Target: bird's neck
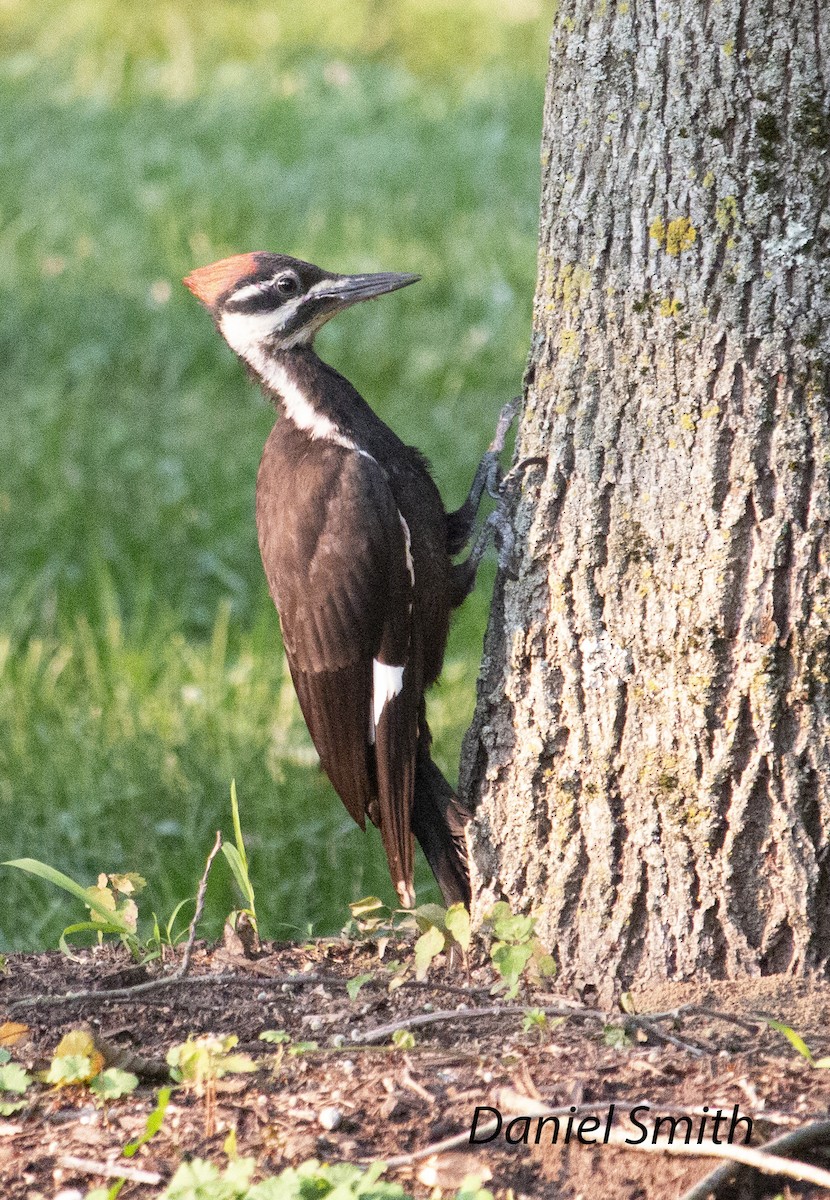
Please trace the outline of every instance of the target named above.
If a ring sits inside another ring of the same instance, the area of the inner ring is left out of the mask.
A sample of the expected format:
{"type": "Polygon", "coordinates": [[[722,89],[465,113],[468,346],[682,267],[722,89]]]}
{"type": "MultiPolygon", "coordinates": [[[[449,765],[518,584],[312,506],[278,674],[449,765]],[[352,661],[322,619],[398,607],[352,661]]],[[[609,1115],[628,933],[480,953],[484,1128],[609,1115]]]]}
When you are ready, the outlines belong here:
{"type": "Polygon", "coordinates": [[[279,413],[313,440],[326,440],[354,449],[373,453],[379,437],[394,436],[348,381],[320,359],[310,346],[297,346],[280,350],[263,349],[247,361],[267,395],[274,401],[279,413]]]}

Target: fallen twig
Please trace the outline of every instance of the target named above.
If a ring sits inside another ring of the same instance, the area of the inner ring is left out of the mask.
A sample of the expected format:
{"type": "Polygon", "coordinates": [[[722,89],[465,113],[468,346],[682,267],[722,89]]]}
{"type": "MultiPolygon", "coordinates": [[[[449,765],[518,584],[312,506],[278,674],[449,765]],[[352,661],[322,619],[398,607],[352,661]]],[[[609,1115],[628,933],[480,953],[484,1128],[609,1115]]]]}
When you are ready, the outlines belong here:
{"type": "MultiPolygon", "coordinates": [[[[812,1122],[766,1143],[762,1152],[771,1158],[770,1151],[775,1151],[778,1156],[784,1152],[802,1151],[823,1145],[827,1147],[830,1143],[830,1120],[812,1122]]],[[[734,1183],[736,1172],[740,1171],[745,1164],[726,1163],[720,1166],[699,1181],[690,1189],[684,1193],[680,1200],[704,1200],[725,1185],[734,1183]]],[[[827,1182],[818,1186],[828,1187],[827,1182]]]]}
{"type": "Polygon", "coordinates": [[[176,973],[177,977],[182,978],[188,974],[193,949],[195,941],[197,927],[203,913],[207,883],[212,864],[222,845],[222,836],[221,831],[217,831],[214,845],[208,856],[203,874],[198,887],[195,911],[189,928],[189,932],[181,963],[176,973]]]}
{"type": "Polygon", "coordinates": [[[644,1030],[657,1040],[667,1043],[684,1050],[695,1057],[700,1057],[712,1051],[660,1029],[658,1024],[649,1017],[637,1014],[633,1016],[627,1016],[626,1021],[634,1023],[639,1028],[644,1030]]]}
{"type": "MultiPolygon", "coordinates": [[[[526,1015],[527,1005],[494,1005],[484,1007],[444,1010],[407,1017],[357,1034],[352,1038],[353,1044],[368,1044],[383,1041],[399,1030],[409,1030],[443,1022],[473,1019],[490,1016],[526,1015]]],[[[558,1005],[545,1007],[541,1010],[547,1015],[570,1017],[576,1017],[582,1019],[606,1019],[606,1014],[600,1011],[585,1008],[577,1009],[558,1005]]]]}
{"type": "MultiPolygon", "coordinates": [[[[155,991],[184,984],[195,985],[210,985],[231,983],[264,985],[262,977],[229,972],[213,974],[184,976],[178,971],[172,975],[123,988],[113,989],[97,989],[54,994],[49,993],[19,998],[6,1006],[9,1013],[21,1007],[46,1007],[86,1001],[113,1000],[130,1000],[139,996],[143,997],[155,991]]],[[[274,986],[315,984],[324,980],[322,976],[309,973],[292,974],[269,976],[269,982],[274,986]]]]}
{"type": "Polygon", "coordinates": [[[58,1167],[91,1175],[96,1175],[108,1178],[122,1178],[129,1182],[157,1185],[163,1182],[164,1177],[158,1173],[128,1166],[91,1160],[68,1155],[57,1158],[58,1167]]]}

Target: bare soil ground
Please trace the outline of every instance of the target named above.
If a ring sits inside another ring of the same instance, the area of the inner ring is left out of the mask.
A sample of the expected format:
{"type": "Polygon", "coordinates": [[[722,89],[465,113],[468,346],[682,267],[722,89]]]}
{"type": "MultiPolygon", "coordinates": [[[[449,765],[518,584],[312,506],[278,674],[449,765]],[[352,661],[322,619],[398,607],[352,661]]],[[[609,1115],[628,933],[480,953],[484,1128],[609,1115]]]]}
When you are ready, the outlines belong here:
{"type": "MultiPolygon", "coordinates": [[[[122,998],[112,991],[172,973],[174,963],[136,967],[120,947],[83,952],[76,963],[56,953],[10,956],[0,982],[0,1019],[24,1023],[29,1029],[12,1048],[13,1058],[31,1070],[44,1069],[64,1032],[81,1027],[92,1031],[107,1053],[143,1079],[137,1092],[102,1106],[86,1088],[37,1086],[31,1106],[0,1121],[1,1200],[54,1200],[106,1182],[96,1164],[158,1173],[162,1184],[127,1182],[121,1200],[155,1197],[182,1159],[198,1155],[224,1164],[223,1142],[234,1128],[239,1154],[254,1156],[263,1175],[306,1160],[398,1162],[387,1172],[417,1198],[454,1193],[465,1175],[479,1173],[499,1200],[584,1197],[657,1200],[679,1197],[719,1162],[599,1144],[563,1143],[565,1115],[557,1145],[550,1145],[550,1123],[535,1146],[536,1120],[512,1128],[514,1138],[529,1128],[529,1143],[507,1144],[503,1134],[484,1145],[467,1144],[476,1106],[489,1106],[510,1115],[532,1112],[532,1103],[575,1108],[574,1123],[594,1112],[601,1124],[583,1127],[586,1142],[602,1135],[612,1105],[614,1134],[641,1135],[628,1117],[634,1107],[650,1141],[657,1117],[690,1115],[694,1142],[708,1110],[702,1141],[711,1146],[714,1114],[722,1109],[721,1141],[735,1110],[753,1120],[752,1146],[829,1115],[830,1070],[816,1069],[760,1018],[775,1017],[798,1031],[817,1058],[830,1054],[830,986],[823,982],[770,978],[698,986],[663,984],[633,992],[635,1011],[644,1015],[694,1005],[680,1018],[631,1027],[623,1045],[611,1046],[603,1025],[624,1025],[625,1012],[585,1017],[580,997],[555,990],[519,996],[519,1011],[475,1012],[506,1003],[489,995],[494,976],[486,963],[452,975],[435,967],[426,985],[406,982],[390,994],[387,960],[412,958],[411,943],[390,945],[382,963],[372,943],[335,941],[269,946],[255,959],[197,944],[189,977],[171,985],[122,998]],[[165,1074],[165,1054],[172,1044],[204,1032],[238,1035],[239,1046],[263,1064],[257,1074],[231,1075],[218,1081],[214,1105],[182,1087],[174,1092],[161,1131],[129,1161],[120,1156],[124,1144],[141,1133],[165,1074]],[[358,1040],[382,1025],[441,1010],[455,1010],[455,1017],[417,1027],[415,1048],[395,1049],[387,1033],[377,1044],[358,1040]],[[523,1030],[523,1007],[574,1006],[574,1016],[531,1031],[523,1030]],[[316,1042],[318,1047],[296,1055],[258,1039],[266,1029],[285,1030],[295,1042],[316,1042]],[[96,997],[48,1004],[42,997],[89,989],[96,997]],[[368,971],[372,977],[351,1001],[346,982],[368,971]],[[461,1134],[460,1146],[433,1150],[432,1145],[461,1134]]],[[[716,1193],[721,1198],[826,1196],[815,1187],[742,1169],[716,1193]]],[[[829,1169],[830,1145],[800,1157],[829,1169]]]]}

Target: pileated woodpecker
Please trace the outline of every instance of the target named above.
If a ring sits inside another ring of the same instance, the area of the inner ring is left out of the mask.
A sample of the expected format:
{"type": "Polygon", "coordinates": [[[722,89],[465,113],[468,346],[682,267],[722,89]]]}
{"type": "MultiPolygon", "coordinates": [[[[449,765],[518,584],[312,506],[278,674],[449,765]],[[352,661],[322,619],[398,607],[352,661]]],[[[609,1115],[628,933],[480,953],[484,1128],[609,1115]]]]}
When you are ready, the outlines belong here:
{"type": "Polygon", "coordinates": [[[302,710],[323,767],[352,817],[364,829],[366,816],[379,828],[396,890],[404,907],[414,906],[412,833],[420,842],[447,904],[471,900],[464,827],[469,817],[431,757],[424,695],[441,671],[451,612],[471,591],[485,540],[479,539],[465,563],[451,561],[470,541],[482,492],[498,477],[498,456],[513,411],[505,408],[495,441],[481,463],[466,503],[447,515],[425,458],[391,432],[347,380],[316,356],[312,341],[323,324],[345,308],[414,283],[420,276],[408,274],[337,275],[290,257],[263,252],[238,255],[193,271],[183,282],[210,311],[220,334],[242,360],[280,414],[265,446],[257,478],[256,517],[261,554],[271,594],[279,613],[287,658],[302,710]]]}

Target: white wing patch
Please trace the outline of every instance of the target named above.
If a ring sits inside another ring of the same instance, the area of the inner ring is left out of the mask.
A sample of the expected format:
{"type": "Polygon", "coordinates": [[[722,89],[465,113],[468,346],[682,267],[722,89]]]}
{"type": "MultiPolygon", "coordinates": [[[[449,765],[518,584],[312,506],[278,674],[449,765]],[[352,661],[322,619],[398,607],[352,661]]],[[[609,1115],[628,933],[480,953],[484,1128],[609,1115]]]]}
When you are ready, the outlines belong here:
{"type": "MultiPolygon", "coordinates": [[[[373,706],[369,731],[369,745],[375,745],[375,733],[386,703],[393,699],[402,691],[405,666],[392,666],[373,658],[373,706]]],[[[411,553],[411,543],[409,527],[399,510],[398,515],[404,536],[405,559],[410,580],[413,587],[415,583],[414,565],[411,553]]],[[[410,597],[409,606],[410,614],[412,609],[412,601],[410,597]]],[[[372,458],[364,451],[358,452],[372,458]]]]}
{"type": "Polygon", "coordinates": [[[373,658],[373,709],[374,727],[377,728],[385,705],[401,692],[403,684],[404,667],[385,664],[373,658]]]}

